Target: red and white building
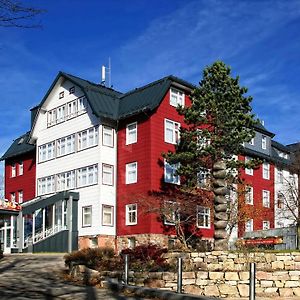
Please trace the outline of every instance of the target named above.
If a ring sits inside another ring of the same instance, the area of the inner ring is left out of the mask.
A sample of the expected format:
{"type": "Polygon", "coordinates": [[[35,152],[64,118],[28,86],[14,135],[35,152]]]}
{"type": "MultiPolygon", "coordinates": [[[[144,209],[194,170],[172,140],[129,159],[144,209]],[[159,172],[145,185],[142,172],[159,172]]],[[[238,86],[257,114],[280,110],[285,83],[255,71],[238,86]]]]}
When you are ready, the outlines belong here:
{"type": "MultiPolygon", "coordinates": [[[[57,76],[39,105],[32,110],[32,124],[30,132],[15,142],[2,158],[5,162],[5,198],[21,203],[31,199],[31,204],[40,199],[53,198],[57,194],[67,191],[79,192],[78,211],[75,217],[78,225],[79,247],[111,245],[119,249],[139,243],[152,242],[167,245],[172,236],[172,230],[166,235],[165,225],[153,214],[146,214],[140,207],[140,199],[145,199],[150,191],[158,191],[164,186],[180,184],[180,178],[174,174],[175,168],[164,161],[162,154],[174,150],[179,137],[180,126],[184,126],[183,117],[178,114],[176,108],[178,104],[190,105],[189,94],[195,86],[172,75],[126,93],[122,93],[68,74],[60,72],[57,76]],[[17,152],[16,144],[26,143],[26,152],[17,152]]],[[[279,146],[272,141],[273,135],[261,125],[256,128],[256,137],[245,146],[245,152],[238,158],[242,160],[257,156],[265,162],[258,169],[242,171],[242,175],[250,190],[245,200],[250,212],[260,211],[259,216],[253,217],[249,213],[235,232],[235,237],[242,236],[244,231],[272,228],[278,225],[275,215],[278,200],[275,196],[280,188],[275,183],[275,174],[282,165],[289,167],[290,163],[289,156],[278,159],[274,154],[279,146]]],[[[213,214],[210,208],[203,205],[199,207],[200,218],[197,224],[201,229],[201,237],[208,239],[213,239],[213,214]]],[[[60,224],[64,209],[55,204],[51,210],[52,226],[60,224]]]]}

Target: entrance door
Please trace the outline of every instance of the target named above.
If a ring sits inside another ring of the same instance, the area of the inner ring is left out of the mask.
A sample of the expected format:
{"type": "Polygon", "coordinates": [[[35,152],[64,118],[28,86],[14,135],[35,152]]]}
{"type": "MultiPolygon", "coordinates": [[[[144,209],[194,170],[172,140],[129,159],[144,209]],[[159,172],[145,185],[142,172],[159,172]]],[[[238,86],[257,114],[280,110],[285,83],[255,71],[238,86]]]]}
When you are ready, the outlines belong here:
{"type": "Polygon", "coordinates": [[[4,225],[1,229],[0,227],[0,245],[1,249],[5,255],[6,254],[11,253],[11,226],[7,226],[7,222],[5,221],[4,220],[4,225]]]}

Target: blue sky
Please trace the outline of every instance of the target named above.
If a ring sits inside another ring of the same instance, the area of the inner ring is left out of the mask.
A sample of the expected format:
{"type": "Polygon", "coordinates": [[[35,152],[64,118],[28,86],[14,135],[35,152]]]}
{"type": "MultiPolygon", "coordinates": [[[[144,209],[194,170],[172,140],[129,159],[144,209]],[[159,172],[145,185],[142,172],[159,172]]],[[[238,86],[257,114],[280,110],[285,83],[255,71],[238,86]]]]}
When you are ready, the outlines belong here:
{"type": "Polygon", "coordinates": [[[255,113],[264,120],[267,128],[275,133],[278,141],[286,144],[300,141],[300,125],[298,113],[300,109],[300,38],[299,34],[300,22],[300,1],[262,0],[245,1],[241,0],[122,0],[55,0],[47,1],[29,0],[25,3],[48,10],[40,17],[43,29],[24,29],[0,28],[0,87],[2,93],[0,127],[0,151],[2,155],[14,139],[29,129],[30,123],[30,114],[29,109],[39,103],[57,74],[61,70],[98,83],[101,76],[101,65],[107,63],[109,56],[112,63],[112,83],[115,89],[125,91],[143,85],[167,75],[172,74],[196,84],[201,80],[203,68],[216,60],[222,60],[232,67],[233,74],[240,76],[241,84],[249,88],[248,94],[254,97],[253,108],[255,113]]]}

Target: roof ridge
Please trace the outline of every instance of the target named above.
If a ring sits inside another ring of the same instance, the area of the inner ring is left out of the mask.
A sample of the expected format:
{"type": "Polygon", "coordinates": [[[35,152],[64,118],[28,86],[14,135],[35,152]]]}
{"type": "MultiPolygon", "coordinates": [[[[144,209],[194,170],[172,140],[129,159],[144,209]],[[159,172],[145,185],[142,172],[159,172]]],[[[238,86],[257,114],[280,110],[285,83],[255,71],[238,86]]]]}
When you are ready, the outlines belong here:
{"type": "Polygon", "coordinates": [[[168,79],[171,79],[169,78],[173,75],[170,75],[166,76],[162,78],[145,85],[131,90],[123,94],[119,97],[121,99],[126,96],[130,95],[136,92],[138,92],[152,86],[164,81],[168,79]]]}

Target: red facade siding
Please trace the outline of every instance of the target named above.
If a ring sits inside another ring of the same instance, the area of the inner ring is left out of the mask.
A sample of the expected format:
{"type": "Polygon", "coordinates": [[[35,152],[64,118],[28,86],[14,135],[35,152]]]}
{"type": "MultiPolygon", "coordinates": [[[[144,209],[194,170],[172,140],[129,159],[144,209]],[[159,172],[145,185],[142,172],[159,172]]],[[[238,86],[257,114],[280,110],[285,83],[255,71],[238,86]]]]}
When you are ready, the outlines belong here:
{"type": "MultiPolygon", "coordinates": [[[[169,102],[169,91],[165,96],[159,107],[148,117],[144,115],[137,118],[128,120],[120,125],[118,133],[118,196],[117,200],[118,206],[117,211],[117,235],[125,235],[146,233],[157,234],[162,234],[166,232],[161,220],[154,214],[146,214],[138,209],[138,223],[135,225],[125,226],[125,205],[137,202],[134,200],[139,198],[139,201],[147,201],[147,195],[149,191],[160,191],[164,180],[164,161],[161,153],[175,150],[175,145],[164,142],[164,136],[165,118],[180,123],[183,127],[183,117],[179,115],[175,107],[171,106],[169,102]],[[138,182],[134,184],[125,185],[125,164],[134,161],[138,162],[138,182]],[[125,141],[126,137],[126,125],[136,121],[138,122],[138,138],[137,143],[130,145],[126,145],[125,141]]],[[[202,229],[200,234],[206,237],[213,237],[213,224],[210,229],[202,229]]],[[[185,105],[190,105],[189,97],[185,95],[185,105]]],[[[172,230],[168,230],[168,234],[174,233],[172,230]]]]}
{"type": "MultiPolygon", "coordinates": [[[[253,219],[253,230],[263,230],[263,221],[270,221],[270,228],[274,228],[274,176],[275,170],[274,165],[270,163],[270,179],[263,179],[263,168],[261,164],[257,169],[253,170],[253,176],[251,175],[245,174],[245,170],[241,170],[241,176],[245,181],[245,183],[251,185],[253,188],[253,205],[245,204],[245,208],[250,219],[253,219]],[[270,191],[270,208],[264,207],[262,199],[263,190],[270,191]]],[[[239,237],[243,236],[245,229],[245,225],[242,221],[239,227],[239,237]]],[[[243,160],[245,159],[242,155],[238,159],[243,160]]]]}
{"type": "Polygon", "coordinates": [[[35,187],[36,171],[36,167],[35,152],[32,152],[10,159],[5,160],[5,198],[10,200],[11,196],[11,193],[15,193],[16,197],[16,201],[19,202],[18,195],[18,191],[23,191],[23,202],[33,199],[35,196],[35,187]],[[23,175],[19,175],[19,163],[21,160],[23,163],[23,175]],[[15,163],[16,167],[16,176],[14,177],[11,176],[12,172],[12,164],[15,163]]]}

